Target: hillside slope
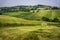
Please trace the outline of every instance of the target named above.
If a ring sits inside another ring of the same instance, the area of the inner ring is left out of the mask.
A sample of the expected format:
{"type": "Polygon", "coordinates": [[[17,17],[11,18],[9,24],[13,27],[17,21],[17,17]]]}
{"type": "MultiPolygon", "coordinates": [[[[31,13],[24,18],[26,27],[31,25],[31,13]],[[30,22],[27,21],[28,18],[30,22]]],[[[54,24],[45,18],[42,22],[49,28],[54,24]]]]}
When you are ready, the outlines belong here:
{"type": "Polygon", "coordinates": [[[19,26],[26,25],[38,25],[42,23],[38,21],[33,21],[27,20],[20,18],[12,17],[8,16],[0,15],[0,26],[7,26],[8,25],[9,26],[14,25],[12,26],[21,25],[19,26]]]}
{"type": "Polygon", "coordinates": [[[58,18],[60,21],[60,10],[38,10],[40,11],[36,10],[31,10],[35,12],[16,12],[4,13],[4,15],[7,15],[17,17],[27,19],[41,19],[42,17],[46,17],[50,19],[58,18]],[[37,11],[38,11],[38,12],[37,13],[37,11]]]}

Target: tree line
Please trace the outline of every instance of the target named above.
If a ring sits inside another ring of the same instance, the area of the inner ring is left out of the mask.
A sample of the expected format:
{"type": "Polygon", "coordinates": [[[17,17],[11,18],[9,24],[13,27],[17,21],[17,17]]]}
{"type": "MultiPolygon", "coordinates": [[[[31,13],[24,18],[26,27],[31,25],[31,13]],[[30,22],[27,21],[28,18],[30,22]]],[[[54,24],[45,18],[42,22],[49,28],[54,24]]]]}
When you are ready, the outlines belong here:
{"type": "MultiPolygon", "coordinates": [[[[34,6],[21,6],[9,7],[1,7],[0,9],[0,13],[11,12],[16,12],[20,11],[29,12],[32,10],[37,10],[38,8],[44,8],[44,10],[55,10],[60,9],[59,7],[54,7],[48,6],[36,5],[34,6]]],[[[41,10],[42,9],[40,9],[40,10],[41,10]]]]}

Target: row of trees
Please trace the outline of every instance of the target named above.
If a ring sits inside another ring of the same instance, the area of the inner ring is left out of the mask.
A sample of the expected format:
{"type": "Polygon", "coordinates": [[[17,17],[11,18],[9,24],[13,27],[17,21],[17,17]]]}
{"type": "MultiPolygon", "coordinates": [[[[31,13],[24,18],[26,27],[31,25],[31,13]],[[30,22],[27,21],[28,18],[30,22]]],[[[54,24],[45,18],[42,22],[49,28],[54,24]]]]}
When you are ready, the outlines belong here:
{"type": "Polygon", "coordinates": [[[43,22],[44,21],[55,22],[59,22],[59,19],[57,17],[53,19],[45,18],[47,17],[42,17],[43,22]]]}
{"type": "Polygon", "coordinates": [[[41,21],[41,20],[49,22],[60,22],[60,20],[56,17],[52,19],[50,19],[46,17],[38,18],[33,18],[35,17],[31,18],[26,18],[24,19],[30,20],[34,20],[41,21]]]}
{"type": "Polygon", "coordinates": [[[9,12],[16,12],[20,11],[29,12],[30,10],[28,7],[27,5],[27,7],[23,6],[22,7],[20,6],[16,7],[4,7],[0,8],[0,12],[2,13],[9,12]]]}
{"type": "Polygon", "coordinates": [[[28,12],[32,10],[37,10],[37,8],[44,8],[44,10],[54,10],[59,9],[59,7],[55,7],[45,6],[39,5],[41,6],[21,6],[9,7],[4,7],[0,8],[0,12],[14,12],[21,11],[28,12]]]}

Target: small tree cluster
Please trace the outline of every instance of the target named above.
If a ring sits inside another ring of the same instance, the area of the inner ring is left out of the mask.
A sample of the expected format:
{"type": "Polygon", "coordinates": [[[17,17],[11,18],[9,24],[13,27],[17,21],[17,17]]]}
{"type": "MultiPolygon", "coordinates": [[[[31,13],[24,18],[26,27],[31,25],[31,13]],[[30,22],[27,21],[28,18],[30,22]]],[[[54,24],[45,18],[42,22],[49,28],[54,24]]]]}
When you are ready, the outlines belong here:
{"type": "Polygon", "coordinates": [[[57,7],[52,7],[53,11],[54,10],[60,9],[57,7]]]}
{"type": "Polygon", "coordinates": [[[55,22],[59,22],[59,19],[57,17],[53,19],[50,19],[46,17],[42,17],[43,22],[44,21],[55,22]]]}
{"type": "Polygon", "coordinates": [[[59,19],[57,17],[53,19],[52,22],[59,22],[59,19]]]}
{"type": "Polygon", "coordinates": [[[1,13],[0,13],[1,16],[3,14],[1,13]]]}
{"type": "Polygon", "coordinates": [[[49,21],[49,19],[45,17],[42,17],[42,20],[45,21],[49,21]]]}

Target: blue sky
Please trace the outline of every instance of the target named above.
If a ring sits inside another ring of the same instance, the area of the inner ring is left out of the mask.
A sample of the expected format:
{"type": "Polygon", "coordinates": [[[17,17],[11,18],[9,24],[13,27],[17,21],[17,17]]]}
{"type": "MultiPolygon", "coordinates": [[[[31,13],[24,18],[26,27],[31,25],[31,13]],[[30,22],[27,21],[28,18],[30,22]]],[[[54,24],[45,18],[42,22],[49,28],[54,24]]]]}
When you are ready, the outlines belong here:
{"type": "Polygon", "coordinates": [[[60,6],[60,0],[0,0],[0,7],[9,6],[22,5],[35,5],[40,4],[47,5],[56,6],[60,6]]]}

